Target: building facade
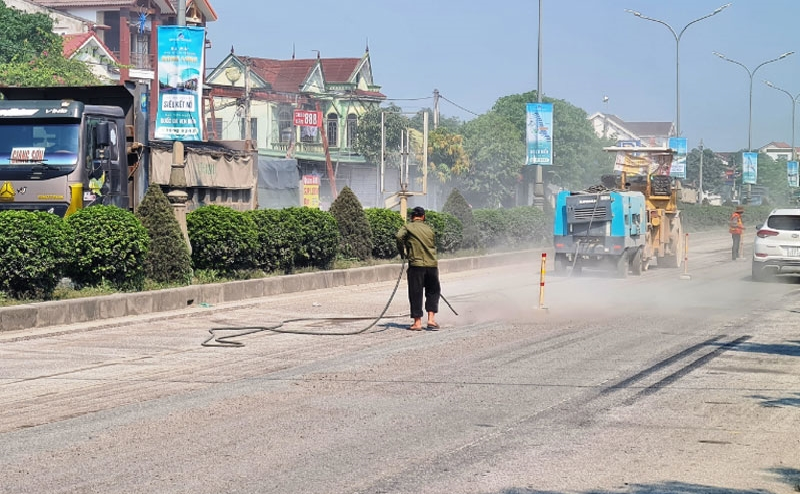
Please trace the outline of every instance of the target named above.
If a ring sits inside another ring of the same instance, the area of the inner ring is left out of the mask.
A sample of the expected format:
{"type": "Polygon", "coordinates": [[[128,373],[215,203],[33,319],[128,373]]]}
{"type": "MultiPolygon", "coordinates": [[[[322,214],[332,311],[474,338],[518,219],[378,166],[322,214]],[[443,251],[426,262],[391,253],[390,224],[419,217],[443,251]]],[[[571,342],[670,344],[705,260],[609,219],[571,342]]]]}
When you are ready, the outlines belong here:
{"type": "Polygon", "coordinates": [[[667,146],[670,137],[675,137],[675,128],[673,122],[625,122],[616,115],[597,112],[587,117],[597,135],[602,138],[612,139],[616,141],[638,141],[643,146],[658,147],[667,146]]]}
{"type": "Polygon", "coordinates": [[[369,50],[361,58],[324,58],[279,60],[239,56],[232,51],[207,77],[208,94],[206,112],[207,119],[206,132],[209,140],[226,140],[250,138],[261,156],[275,158],[293,158],[297,160],[300,174],[320,176],[320,202],[324,210],[346,184],[354,191],[364,205],[371,206],[380,202],[377,187],[377,166],[369,163],[355,151],[359,120],[371,108],[377,108],[385,98],[373,80],[369,50]],[[319,117],[318,125],[295,125],[294,116],[297,110],[311,112],[319,117]]]}

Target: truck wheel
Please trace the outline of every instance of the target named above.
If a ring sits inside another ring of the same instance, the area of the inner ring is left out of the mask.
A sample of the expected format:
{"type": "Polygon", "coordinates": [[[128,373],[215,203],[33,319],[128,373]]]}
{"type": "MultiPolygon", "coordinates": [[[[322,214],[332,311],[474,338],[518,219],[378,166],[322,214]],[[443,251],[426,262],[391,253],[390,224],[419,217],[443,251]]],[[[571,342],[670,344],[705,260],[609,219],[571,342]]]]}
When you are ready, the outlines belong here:
{"type": "Polygon", "coordinates": [[[554,273],[556,274],[563,275],[567,270],[568,262],[566,254],[556,254],[554,260],[554,273]]]}
{"type": "Polygon", "coordinates": [[[631,260],[630,265],[632,274],[636,276],[640,276],[643,272],[644,268],[642,260],[642,249],[637,249],[631,260]]]}
{"type": "Polygon", "coordinates": [[[616,273],[619,278],[625,278],[628,276],[629,262],[628,255],[624,252],[617,261],[616,268],[616,273]]]}

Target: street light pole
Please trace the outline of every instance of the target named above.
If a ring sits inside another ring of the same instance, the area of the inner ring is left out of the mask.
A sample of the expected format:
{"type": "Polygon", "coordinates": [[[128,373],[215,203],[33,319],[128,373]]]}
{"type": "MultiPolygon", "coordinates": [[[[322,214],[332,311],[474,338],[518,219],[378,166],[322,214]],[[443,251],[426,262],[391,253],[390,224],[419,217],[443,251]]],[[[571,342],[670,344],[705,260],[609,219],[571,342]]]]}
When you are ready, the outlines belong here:
{"type": "Polygon", "coordinates": [[[800,98],[800,93],[793,97],[792,94],[785,90],[776,86],[766,79],[764,82],[767,86],[782,92],[788,96],[792,102],[792,122],[791,145],[792,150],[791,159],[792,161],[796,161],[795,143],[795,112],[798,101],[800,98]]]}
{"type": "Polygon", "coordinates": [[[752,71],[746,66],[740,62],[729,58],[722,54],[717,52],[711,52],[715,55],[724,60],[740,66],[746,70],[750,78],[749,93],[749,107],[748,130],[748,152],[752,150],[752,107],[753,85],[753,77],[758,69],[767,64],[780,60],[789,56],[795,52],[791,51],[782,54],[776,58],[765,61],[758,65],[752,71]]]}
{"type": "Polygon", "coordinates": [[[661,24],[667,27],[675,39],[676,45],[676,135],[681,136],[680,125],[680,101],[679,78],[679,44],[683,34],[689,26],[695,23],[719,13],[732,4],[728,3],[719,7],[712,12],[702,17],[696,19],[685,25],[678,34],[667,22],[646,16],[637,11],[629,9],[625,9],[626,12],[630,13],[639,18],[661,24]]]}

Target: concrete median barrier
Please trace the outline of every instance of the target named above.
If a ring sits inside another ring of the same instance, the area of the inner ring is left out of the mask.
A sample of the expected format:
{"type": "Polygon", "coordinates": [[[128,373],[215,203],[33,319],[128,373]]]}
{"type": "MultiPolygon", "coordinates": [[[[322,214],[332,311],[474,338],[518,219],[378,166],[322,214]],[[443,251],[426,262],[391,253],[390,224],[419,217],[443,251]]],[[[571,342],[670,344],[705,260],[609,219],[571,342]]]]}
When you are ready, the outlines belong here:
{"type": "MultiPolygon", "coordinates": [[[[0,308],[0,331],[15,331],[132,316],[137,316],[181,310],[203,304],[213,305],[266,297],[280,294],[390,281],[395,281],[399,275],[400,263],[349,269],[305,273],[231,282],[192,286],[133,293],[123,293],[104,296],[25,304],[0,308]]],[[[440,270],[441,274],[476,269],[483,269],[506,264],[521,263],[539,261],[539,251],[440,260],[440,270]]]]}

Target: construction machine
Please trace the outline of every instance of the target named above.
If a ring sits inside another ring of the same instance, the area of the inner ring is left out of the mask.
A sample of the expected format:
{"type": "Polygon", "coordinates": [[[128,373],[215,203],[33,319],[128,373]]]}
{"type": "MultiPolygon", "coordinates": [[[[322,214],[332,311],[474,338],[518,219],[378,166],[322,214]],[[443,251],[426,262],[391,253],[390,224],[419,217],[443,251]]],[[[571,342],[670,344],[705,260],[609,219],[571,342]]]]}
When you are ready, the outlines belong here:
{"type": "Polygon", "coordinates": [[[585,267],[612,269],[621,277],[627,276],[629,271],[636,275],[646,271],[655,259],[659,267],[679,268],[682,264],[684,237],[678,201],[680,183],[669,175],[674,150],[666,147],[606,147],[604,151],[617,153],[614,174],[603,176],[602,184],[580,191],[561,191],[557,197],[554,226],[555,271],[565,271],[571,267],[575,275],[585,267]]]}

